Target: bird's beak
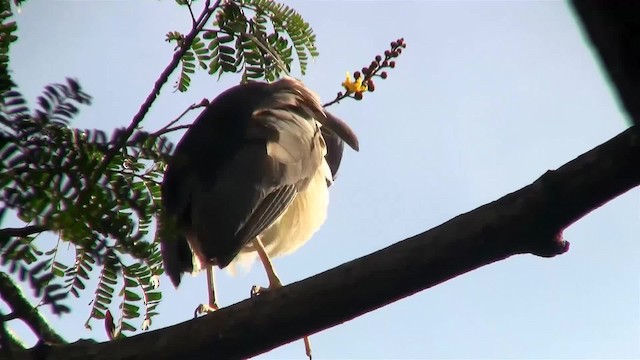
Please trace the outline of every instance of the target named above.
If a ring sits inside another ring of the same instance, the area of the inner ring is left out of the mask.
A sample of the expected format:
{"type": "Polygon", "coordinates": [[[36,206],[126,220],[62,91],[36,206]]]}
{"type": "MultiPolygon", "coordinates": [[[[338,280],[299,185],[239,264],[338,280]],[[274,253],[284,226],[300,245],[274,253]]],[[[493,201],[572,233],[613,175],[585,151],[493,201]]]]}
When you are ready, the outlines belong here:
{"type": "Polygon", "coordinates": [[[358,139],[353,130],[343,121],[330,113],[325,111],[326,117],[320,121],[324,127],[337,135],[341,139],[349,145],[350,147],[356,151],[359,151],[359,144],[358,139]]]}

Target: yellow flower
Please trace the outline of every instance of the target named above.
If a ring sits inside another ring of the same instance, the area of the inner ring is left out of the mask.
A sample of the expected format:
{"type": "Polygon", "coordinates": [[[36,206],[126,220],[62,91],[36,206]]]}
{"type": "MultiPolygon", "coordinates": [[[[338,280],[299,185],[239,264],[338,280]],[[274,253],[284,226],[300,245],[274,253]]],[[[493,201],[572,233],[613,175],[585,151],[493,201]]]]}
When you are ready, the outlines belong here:
{"type": "Polygon", "coordinates": [[[343,87],[348,91],[346,92],[358,93],[362,93],[367,91],[367,85],[363,83],[363,77],[358,78],[357,80],[353,81],[349,72],[347,72],[345,81],[342,83],[343,87]]]}

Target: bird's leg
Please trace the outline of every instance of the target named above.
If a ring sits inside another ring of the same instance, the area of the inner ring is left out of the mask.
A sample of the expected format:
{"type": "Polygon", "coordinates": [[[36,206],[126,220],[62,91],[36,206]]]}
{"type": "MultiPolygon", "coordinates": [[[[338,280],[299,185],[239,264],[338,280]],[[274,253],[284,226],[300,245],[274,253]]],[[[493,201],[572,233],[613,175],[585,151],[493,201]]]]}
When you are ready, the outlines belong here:
{"type": "Polygon", "coordinates": [[[207,279],[207,283],[209,304],[200,304],[196,309],[194,313],[194,318],[201,314],[204,314],[219,310],[219,307],[217,301],[217,295],[215,286],[214,269],[211,265],[206,269],[207,279]]]}
{"type": "Polygon", "coordinates": [[[277,288],[283,286],[281,281],[277,275],[270,259],[259,236],[257,236],[253,241],[258,254],[267,274],[269,282],[269,286],[266,288],[258,286],[253,286],[251,293],[251,297],[258,295],[262,292],[277,288]]]}
{"type": "Polygon", "coordinates": [[[312,360],[312,351],[311,347],[310,338],[307,336],[305,336],[303,340],[304,340],[305,352],[309,360],[312,360]]]}
{"type": "MultiPolygon", "coordinates": [[[[257,250],[258,254],[267,274],[269,282],[269,286],[266,288],[261,287],[256,285],[252,287],[251,292],[252,297],[256,296],[263,292],[276,288],[284,286],[276,273],[272,263],[269,257],[259,236],[257,236],[253,241],[254,245],[257,250]]],[[[309,337],[305,335],[304,340],[305,352],[309,360],[313,359],[312,358],[312,353],[310,341],[309,337]]]]}

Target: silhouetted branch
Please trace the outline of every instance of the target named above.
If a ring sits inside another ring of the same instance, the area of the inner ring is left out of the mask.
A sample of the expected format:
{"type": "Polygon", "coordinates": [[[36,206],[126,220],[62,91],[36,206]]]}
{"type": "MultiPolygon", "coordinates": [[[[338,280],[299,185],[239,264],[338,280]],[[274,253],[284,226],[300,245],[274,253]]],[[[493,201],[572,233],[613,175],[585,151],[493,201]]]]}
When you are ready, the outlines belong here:
{"type": "Polygon", "coordinates": [[[0,312],[0,354],[2,357],[6,357],[10,358],[12,353],[17,350],[24,350],[25,347],[21,340],[6,326],[8,321],[2,312],[0,312]]]}
{"type": "Polygon", "coordinates": [[[131,122],[122,135],[119,142],[105,155],[96,171],[94,172],[90,183],[96,183],[105,170],[117,154],[126,144],[129,138],[142,121],[164,85],[167,81],[172,72],[176,69],[185,53],[189,50],[194,39],[196,38],[220,4],[222,0],[216,1],[212,7],[210,4],[210,0],[206,0],[203,10],[196,22],[193,25],[192,29],[185,37],[178,51],[175,52],[173,57],[168,65],[160,75],[156,81],[151,92],[141,106],[139,110],[134,116],[131,122]]]}
{"type": "Polygon", "coordinates": [[[11,318],[18,318],[25,322],[38,338],[43,341],[56,344],[63,344],[67,342],[52,329],[36,308],[25,298],[20,289],[5,272],[0,272],[0,297],[10,308],[12,313],[8,315],[11,318]]]}
{"type": "MultiPolygon", "coordinates": [[[[105,343],[94,344],[78,343],[60,346],[47,346],[45,352],[40,346],[41,359],[151,359],[234,358],[247,358],[344,322],[485,265],[519,254],[529,253],[549,257],[568,251],[568,243],[562,239],[562,230],[605,203],[640,184],[640,133],[634,127],[554,171],[549,171],[533,183],[498,200],[455,218],[435,228],[358,259],[304,280],[222,309],[212,314],[167,328],[105,343]]],[[[28,359],[31,353],[22,351],[15,359],[28,359]]]]}
{"type": "Polygon", "coordinates": [[[8,228],[0,229],[0,239],[4,240],[13,237],[24,237],[35,234],[45,231],[49,230],[49,228],[45,226],[41,225],[32,225],[19,228],[8,228]]]}
{"type": "Polygon", "coordinates": [[[189,112],[198,108],[202,107],[206,107],[209,103],[208,99],[204,98],[206,99],[202,99],[200,103],[196,104],[195,103],[191,105],[180,114],[179,116],[157,131],[150,134],[149,137],[157,137],[172,131],[175,131],[181,129],[186,129],[191,125],[184,125],[173,127],[171,127],[181,119],[189,112]]]}
{"type": "Polygon", "coordinates": [[[572,4],[582,22],[586,34],[598,51],[602,62],[607,71],[609,76],[617,88],[617,92],[632,120],[637,126],[640,122],[640,60],[640,44],[638,40],[640,35],[640,2],[634,1],[586,0],[573,0],[572,4]]]}

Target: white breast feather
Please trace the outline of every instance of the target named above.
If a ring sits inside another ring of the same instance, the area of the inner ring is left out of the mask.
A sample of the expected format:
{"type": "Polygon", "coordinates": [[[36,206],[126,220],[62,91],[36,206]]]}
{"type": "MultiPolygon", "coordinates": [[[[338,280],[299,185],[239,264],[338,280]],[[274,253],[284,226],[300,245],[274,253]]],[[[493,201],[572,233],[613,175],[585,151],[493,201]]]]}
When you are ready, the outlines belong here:
{"type": "MultiPolygon", "coordinates": [[[[262,234],[262,241],[270,258],[288,254],[296,250],[307,242],[326,220],[329,200],[329,193],[326,182],[332,178],[330,169],[324,158],[322,164],[318,169],[305,190],[298,194],[286,211],[266,230],[262,234]]],[[[257,257],[253,244],[249,243],[226,268],[230,274],[234,274],[238,265],[247,271],[257,257]]]]}

